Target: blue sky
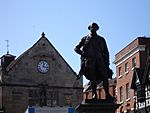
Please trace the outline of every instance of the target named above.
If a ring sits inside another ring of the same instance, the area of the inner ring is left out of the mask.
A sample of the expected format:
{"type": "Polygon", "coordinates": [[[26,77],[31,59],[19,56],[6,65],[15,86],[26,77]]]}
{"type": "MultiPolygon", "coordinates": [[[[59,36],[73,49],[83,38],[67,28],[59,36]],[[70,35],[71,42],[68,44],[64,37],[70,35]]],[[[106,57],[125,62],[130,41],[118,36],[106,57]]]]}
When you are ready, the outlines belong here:
{"type": "MultiPolygon", "coordinates": [[[[75,53],[73,49],[77,42],[85,35],[89,33],[87,27],[92,21],[97,22],[100,27],[98,34],[105,37],[108,47],[110,54],[110,62],[113,62],[115,58],[115,54],[136,38],[140,36],[145,36],[150,37],[150,4],[150,0],[1,0],[0,3],[0,56],[6,53],[6,41],[4,40],[9,40],[9,50],[11,54],[18,56],[33,45],[41,36],[41,32],[45,32],[46,36],[64,58],[74,70],[74,71],[78,72],[80,63],[79,56],[75,53]]],[[[111,63],[110,67],[111,67],[115,73],[115,65],[111,63]]]]}

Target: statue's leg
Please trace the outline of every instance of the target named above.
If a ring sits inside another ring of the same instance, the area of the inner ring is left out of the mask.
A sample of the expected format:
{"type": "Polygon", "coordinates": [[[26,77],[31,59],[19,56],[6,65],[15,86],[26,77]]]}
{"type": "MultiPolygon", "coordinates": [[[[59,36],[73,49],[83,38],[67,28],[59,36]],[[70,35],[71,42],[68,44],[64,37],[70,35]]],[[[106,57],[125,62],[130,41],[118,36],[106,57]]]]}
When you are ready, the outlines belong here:
{"type": "Polygon", "coordinates": [[[112,98],[112,97],[109,92],[109,83],[108,78],[104,78],[103,80],[103,84],[104,90],[106,94],[106,99],[112,98]]]}
{"type": "Polygon", "coordinates": [[[92,98],[97,99],[97,84],[92,82],[91,81],[92,93],[92,98]]]}
{"type": "Polygon", "coordinates": [[[103,85],[103,86],[107,100],[109,97],[109,99],[112,98],[112,97],[109,92],[109,87],[108,74],[106,66],[107,65],[103,62],[105,61],[99,60],[97,60],[97,67],[100,67],[98,68],[99,70],[98,71],[102,74],[100,76],[102,77],[103,85]]]}
{"type": "Polygon", "coordinates": [[[96,70],[95,66],[96,62],[97,61],[93,60],[92,59],[91,64],[90,70],[91,80],[92,93],[92,97],[93,99],[97,99],[98,98],[97,95],[97,83],[96,76],[96,72],[95,68],[96,70]]]}

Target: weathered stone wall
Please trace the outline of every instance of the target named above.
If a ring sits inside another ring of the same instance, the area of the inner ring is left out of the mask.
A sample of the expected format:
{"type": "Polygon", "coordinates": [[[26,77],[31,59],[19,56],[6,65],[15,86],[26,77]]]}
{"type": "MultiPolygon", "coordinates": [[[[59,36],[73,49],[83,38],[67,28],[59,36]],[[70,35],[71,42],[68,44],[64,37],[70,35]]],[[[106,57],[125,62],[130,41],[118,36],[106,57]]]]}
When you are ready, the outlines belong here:
{"type": "Polygon", "coordinates": [[[6,86],[3,86],[3,102],[6,109],[7,113],[24,113],[26,108],[30,103],[35,105],[40,105],[40,100],[41,90],[45,89],[44,90],[44,94],[46,99],[46,102],[47,106],[51,106],[53,103],[53,106],[66,106],[70,101],[73,106],[75,106],[78,104],[82,101],[82,84],[81,79],[77,81],[75,75],[76,75],[72,69],[68,64],[57,51],[45,37],[43,37],[29,49],[20,56],[13,62],[7,67],[8,74],[3,76],[3,81],[6,86]],[[45,73],[43,73],[39,72],[37,67],[39,62],[43,60],[47,62],[49,65],[49,70],[45,73]],[[32,98],[34,99],[33,103],[32,102],[32,98]]]}

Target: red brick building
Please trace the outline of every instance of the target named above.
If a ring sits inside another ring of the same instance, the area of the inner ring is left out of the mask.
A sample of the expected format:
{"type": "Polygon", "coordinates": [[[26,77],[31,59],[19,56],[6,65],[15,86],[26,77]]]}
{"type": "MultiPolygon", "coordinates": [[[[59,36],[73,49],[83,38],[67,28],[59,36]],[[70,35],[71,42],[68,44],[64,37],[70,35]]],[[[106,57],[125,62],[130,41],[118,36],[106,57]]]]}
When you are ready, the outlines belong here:
{"type": "MultiPolygon", "coordinates": [[[[91,83],[89,83],[85,85],[84,88],[83,95],[83,99],[91,99],[92,97],[92,90],[90,84],[91,83]]],[[[109,91],[112,96],[116,97],[115,93],[116,87],[116,79],[114,78],[111,80],[109,80],[109,91]]],[[[102,83],[98,84],[97,90],[98,98],[99,99],[105,99],[105,93],[102,83]]]]}
{"type": "Polygon", "coordinates": [[[145,66],[146,60],[146,51],[145,51],[147,46],[149,46],[150,48],[150,38],[144,37],[138,37],[128,45],[115,55],[115,59],[114,63],[116,66],[116,78],[117,84],[116,84],[117,102],[121,105],[117,111],[117,113],[134,113],[135,107],[135,99],[136,97],[134,91],[130,88],[131,86],[132,79],[133,75],[133,71],[135,67],[137,68],[141,68],[145,66]]]}

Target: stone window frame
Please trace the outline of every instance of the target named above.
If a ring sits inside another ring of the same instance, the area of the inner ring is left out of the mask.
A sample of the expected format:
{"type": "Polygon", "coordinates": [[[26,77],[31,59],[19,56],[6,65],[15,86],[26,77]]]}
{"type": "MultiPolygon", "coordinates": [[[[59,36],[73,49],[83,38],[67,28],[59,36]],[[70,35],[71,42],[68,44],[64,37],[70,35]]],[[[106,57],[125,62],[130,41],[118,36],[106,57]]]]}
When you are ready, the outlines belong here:
{"type": "Polygon", "coordinates": [[[132,71],[136,66],[136,57],[133,57],[132,60],[132,71]]]}
{"type": "Polygon", "coordinates": [[[123,96],[124,98],[123,91],[123,86],[122,86],[119,88],[120,92],[120,103],[123,103],[123,96]]]}
{"type": "Polygon", "coordinates": [[[125,64],[125,74],[126,76],[129,72],[129,66],[128,62],[126,63],[125,64]]]}
{"type": "Polygon", "coordinates": [[[122,76],[122,69],[121,65],[118,69],[119,78],[123,77],[122,76]]]}
{"type": "Polygon", "coordinates": [[[126,100],[127,102],[130,98],[130,84],[128,82],[126,85],[126,100]]]}

